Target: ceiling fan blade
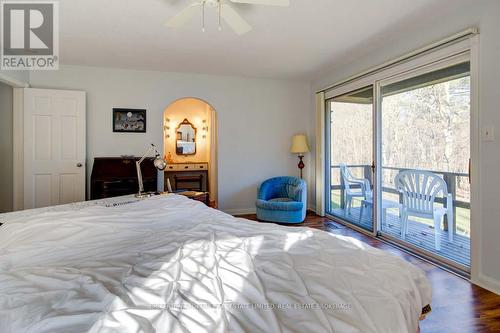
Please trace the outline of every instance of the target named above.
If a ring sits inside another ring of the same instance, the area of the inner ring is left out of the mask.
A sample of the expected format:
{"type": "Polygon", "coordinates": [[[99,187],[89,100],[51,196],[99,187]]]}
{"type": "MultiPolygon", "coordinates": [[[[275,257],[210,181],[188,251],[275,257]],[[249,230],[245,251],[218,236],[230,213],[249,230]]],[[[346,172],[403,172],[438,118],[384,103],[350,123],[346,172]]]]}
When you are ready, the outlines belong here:
{"type": "Polygon", "coordinates": [[[180,12],[176,15],[168,20],[165,24],[165,26],[173,28],[177,28],[183,25],[188,21],[198,12],[198,7],[201,5],[199,3],[195,3],[185,8],[180,12]]]}
{"type": "Polygon", "coordinates": [[[252,30],[252,28],[234,8],[227,4],[222,3],[221,8],[221,16],[224,20],[238,35],[242,35],[252,30]]]}
{"type": "Polygon", "coordinates": [[[290,5],[290,0],[230,0],[231,2],[236,3],[252,4],[257,5],[262,5],[281,6],[286,7],[290,5]]]}

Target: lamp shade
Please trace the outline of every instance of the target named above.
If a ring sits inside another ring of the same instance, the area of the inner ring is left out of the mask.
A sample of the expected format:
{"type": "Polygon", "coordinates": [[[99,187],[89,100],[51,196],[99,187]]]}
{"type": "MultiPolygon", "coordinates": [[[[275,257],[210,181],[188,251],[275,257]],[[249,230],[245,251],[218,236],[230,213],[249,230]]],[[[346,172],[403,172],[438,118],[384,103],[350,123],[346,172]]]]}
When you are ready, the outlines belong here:
{"type": "Polygon", "coordinates": [[[294,135],[292,141],[292,146],[290,152],[293,153],[300,153],[298,154],[309,152],[309,149],[306,135],[302,134],[297,134],[299,135],[294,135]]]}
{"type": "Polygon", "coordinates": [[[160,158],[158,154],[154,161],[154,165],[159,171],[163,171],[167,166],[167,162],[161,158],[160,158]]]}

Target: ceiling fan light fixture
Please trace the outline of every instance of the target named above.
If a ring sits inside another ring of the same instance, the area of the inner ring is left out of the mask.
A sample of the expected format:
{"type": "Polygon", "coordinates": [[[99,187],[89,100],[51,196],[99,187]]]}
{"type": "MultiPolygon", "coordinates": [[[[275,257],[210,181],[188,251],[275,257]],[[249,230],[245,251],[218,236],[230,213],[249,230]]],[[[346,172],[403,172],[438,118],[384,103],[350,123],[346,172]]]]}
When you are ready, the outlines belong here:
{"type": "Polygon", "coordinates": [[[236,9],[231,6],[232,3],[241,4],[258,5],[281,6],[289,6],[291,0],[198,0],[185,8],[179,13],[167,21],[165,25],[172,28],[177,28],[183,25],[195,15],[199,6],[202,6],[202,32],[205,32],[205,8],[207,5],[212,8],[217,8],[218,12],[218,30],[222,32],[222,19],[237,35],[242,35],[252,30],[251,25],[240,15],[236,9]]]}

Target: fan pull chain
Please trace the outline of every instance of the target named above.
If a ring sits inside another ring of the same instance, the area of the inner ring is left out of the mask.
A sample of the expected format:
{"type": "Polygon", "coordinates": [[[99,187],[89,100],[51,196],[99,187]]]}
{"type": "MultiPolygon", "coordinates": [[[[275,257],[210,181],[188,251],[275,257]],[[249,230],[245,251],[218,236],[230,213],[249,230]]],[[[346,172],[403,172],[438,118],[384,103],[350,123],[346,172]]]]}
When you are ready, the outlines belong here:
{"type": "Polygon", "coordinates": [[[222,31],[221,20],[221,1],[219,1],[218,4],[218,30],[221,31],[222,31]]]}
{"type": "Polygon", "coordinates": [[[202,4],[202,32],[205,32],[205,1],[203,1],[202,4]]]}

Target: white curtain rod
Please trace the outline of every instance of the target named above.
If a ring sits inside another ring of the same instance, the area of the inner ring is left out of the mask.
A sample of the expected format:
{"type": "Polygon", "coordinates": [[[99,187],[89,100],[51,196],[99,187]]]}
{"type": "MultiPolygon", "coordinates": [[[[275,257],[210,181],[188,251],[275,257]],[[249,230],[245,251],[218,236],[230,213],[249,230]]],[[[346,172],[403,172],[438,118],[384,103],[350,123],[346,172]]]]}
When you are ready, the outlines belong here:
{"type": "Polygon", "coordinates": [[[418,55],[425,53],[443,46],[463,40],[466,38],[479,34],[479,29],[476,27],[472,27],[453,35],[413,51],[404,55],[362,72],[347,78],[335,84],[319,90],[316,93],[326,92],[332,89],[336,88],[345,84],[349,82],[374,73],[396,64],[410,59],[418,55]]]}

